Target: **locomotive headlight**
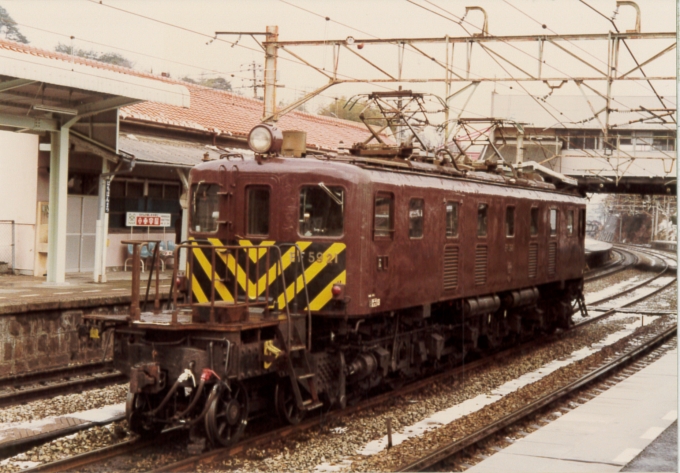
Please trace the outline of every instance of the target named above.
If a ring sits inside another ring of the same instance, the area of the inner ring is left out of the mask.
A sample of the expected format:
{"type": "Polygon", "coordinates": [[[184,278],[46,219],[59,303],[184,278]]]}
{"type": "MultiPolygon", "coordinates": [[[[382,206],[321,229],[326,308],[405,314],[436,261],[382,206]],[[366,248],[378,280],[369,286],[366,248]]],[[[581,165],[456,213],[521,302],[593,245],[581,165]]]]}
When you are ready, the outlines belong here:
{"type": "Polygon", "coordinates": [[[265,123],[256,126],[252,129],[248,137],[248,143],[250,148],[256,153],[261,154],[274,153],[280,151],[282,145],[283,137],[282,132],[276,127],[270,124],[265,123]]]}

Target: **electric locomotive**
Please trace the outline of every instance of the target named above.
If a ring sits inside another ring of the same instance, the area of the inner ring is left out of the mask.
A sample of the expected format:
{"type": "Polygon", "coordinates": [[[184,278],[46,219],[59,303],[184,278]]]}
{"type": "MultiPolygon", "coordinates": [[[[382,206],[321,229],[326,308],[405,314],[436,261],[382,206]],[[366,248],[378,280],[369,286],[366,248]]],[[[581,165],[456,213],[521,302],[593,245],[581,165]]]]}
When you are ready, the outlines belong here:
{"type": "Polygon", "coordinates": [[[386,389],[535,336],[570,326],[575,307],[582,303],[585,223],[585,203],[577,192],[561,189],[532,173],[511,173],[493,161],[468,166],[451,159],[449,152],[424,154],[410,144],[358,143],[342,153],[306,156],[303,149],[284,153],[283,133],[275,125],[263,123],[253,128],[248,139],[256,159],[231,154],[196,166],[190,172],[189,239],[176,249],[176,262],[184,251],[187,267],[177,269],[170,308],[132,314],[115,328],[114,359],[116,367],[130,375],[127,416],[131,429],[145,435],[173,425],[185,425],[217,447],[236,442],[252,415],[277,412],[283,421],[297,424],[307,413],[330,407],[342,407],[374,390],[386,389]]]}

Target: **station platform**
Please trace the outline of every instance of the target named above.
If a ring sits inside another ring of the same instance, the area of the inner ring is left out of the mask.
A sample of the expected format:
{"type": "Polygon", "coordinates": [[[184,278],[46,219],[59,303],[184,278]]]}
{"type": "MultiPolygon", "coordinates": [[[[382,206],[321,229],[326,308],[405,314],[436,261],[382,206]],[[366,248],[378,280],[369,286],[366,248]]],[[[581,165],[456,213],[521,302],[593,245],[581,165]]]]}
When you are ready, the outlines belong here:
{"type": "Polygon", "coordinates": [[[611,257],[611,253],[613,245],[609,243],[587,238],[585,240],[585,257],[588,268],[593,269],[603,265],[610,261],[611,257]]]}
{"type": "Polygon", "coordinates": [[[674,423],[677,427],[678,391],[678,352],[675,348],[655,362],[615,385],[593,399],[583,404],[467,470],[471,473],[558,472],[621,472],[630,462],[632,468],[625,471],[677,471],[677,442],[660,442],[651,447],[652,443],[674,423]],[[635,469],[635,463],[646,457],[646,463],[653,466],[653,470],[635,469]],[[672,465],[671,469],[656,469],[660,466],[672,465]],[[664,456],[664,462],[653,461],[660,456],[664,456]]]}
{"type": "MultiPolygon", "coordinates": [[[[65,284],[55,285],[46,284],[44,277],[5,275],[0,276],[0,315],[9,314],[17,314],[34,311],[79,309],[109,305],[130,304],[132,272],[113,272],[107,274],[107,283],[93,283],[91,273],[75,273],[67,274],[65,284]]],[[[172,275],[172,270],[168,270],[160,272],[160,292],[163,298],[169,292],[172,275]]],[[[142,272],[141,277],[141,294],[143,298],[148,282],[148,272],[142,272]]],[[[152,299],[155,289],[155,275],[151,284],[150,299],[152,299]]]]}

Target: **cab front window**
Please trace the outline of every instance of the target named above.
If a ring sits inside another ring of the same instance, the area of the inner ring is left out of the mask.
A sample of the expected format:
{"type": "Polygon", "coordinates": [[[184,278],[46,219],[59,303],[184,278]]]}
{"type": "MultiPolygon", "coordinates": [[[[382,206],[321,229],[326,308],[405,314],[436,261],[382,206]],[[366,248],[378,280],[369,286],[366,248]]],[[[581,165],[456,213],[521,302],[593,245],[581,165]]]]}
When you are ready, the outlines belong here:
{"type": "Polygon", "coordinates": [[[207,184],[202,181],[192,185],[192,190],[191,223],[190,227],[191,231],[198,233],[212,233],[217,232],[219,216],[219,198],[218,194],[220,187],[218,184],[207,184]]]}
{"type": "Polygon", "coordinates": [[[335,237],[342,235],[344,226],[344,191],[341,187],[329,186],[321,183],[314,186],[303,186],[300,192],[299,217],[299,233],[306,237],[316,236],[335,237]]]}

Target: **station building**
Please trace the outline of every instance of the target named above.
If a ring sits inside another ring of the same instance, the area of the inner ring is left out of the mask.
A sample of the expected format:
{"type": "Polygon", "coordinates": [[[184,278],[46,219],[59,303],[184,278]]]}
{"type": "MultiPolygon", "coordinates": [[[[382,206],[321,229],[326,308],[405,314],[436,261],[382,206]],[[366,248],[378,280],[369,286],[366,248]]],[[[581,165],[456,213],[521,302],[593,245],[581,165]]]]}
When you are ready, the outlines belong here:
{"type": "MultiPolygon", "coordinates": [[[[105,239],[103,260],[108,271],[122,270],[128,257],[126,246],[119,244],[123,239],[151,237],[174,242],[182,223],[181,198],[186,196],[188,171],[203,160],[217,159],[227,152],[248,155],[247,138],[249,130],[262,119],[263,102],[240,95],[28,46],[0,39],[0,56],[8,51],[21,62],[22,55],[29,61],[38,58],[47,65],[85,68],[153,80],[159,84],[181,86],[188,90],[189,106],[138,100],[133,104],[102,111],[79,120],[72,125],[69,133],[65,261],[65,272],[95,272],[95,280],[103,276],[96,263],[98,233],[96,221],[100,218],[108,184],[108,215],[104,224],[105,239]],[[126,216],[129,212],[170,214],[170,220],[164,228],[128,227],[126,216]]],[[[9,129],[1,126],[0,143],[0,272],[4,268],[17,274],[44,276],[48,268],[51,154],[50,133],[34,129],[9,129]]],[[[350,144],[367,139],[369,133],[362,124],[334,118],[293,111],[282,117],[277,125],[283,130],[306,131],[308,153],[332,151],[341,143],[350,144]]],[[[22,92],[21,83],[36,85],[39,81],[8,77],[0,66],[0,114],[9,107],[18,116],[32,117],[35,110],[68,112],[54,106],[41,108],[34,103],[51,85],[44,82],[39,88],[22,92]]]]}

